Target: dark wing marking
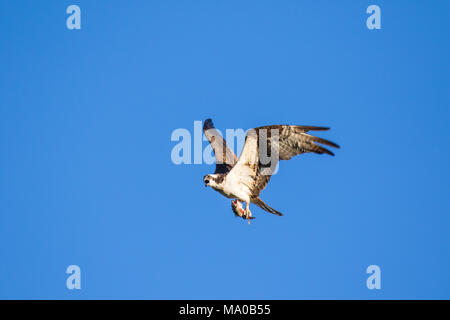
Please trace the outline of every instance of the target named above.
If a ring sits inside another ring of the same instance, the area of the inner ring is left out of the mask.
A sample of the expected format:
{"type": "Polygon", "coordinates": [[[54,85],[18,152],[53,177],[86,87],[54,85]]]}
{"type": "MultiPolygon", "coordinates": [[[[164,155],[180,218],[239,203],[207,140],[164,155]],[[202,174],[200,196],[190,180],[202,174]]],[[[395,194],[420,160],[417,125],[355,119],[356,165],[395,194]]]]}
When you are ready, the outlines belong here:
{"type": "Polygon", "coordinates": [[[220,132],[216,130],[211,119],[206,119],[203,126],[203,131],[205,135],[210,143],[213,149],[216,161],[216,168],[214,173],[228,173],[237,162],[237,158],[233,151],[228,147],[220,132]]]}
{"type": "Polygon", "coordinates": [[[334,155],[331,151],[317,144],[317,143],[338,148],[340,147],[336,144],[327,140],[307,134],[308,131],[321,131],[330,129],[325,127],[303,126],[277,125],[259,127],[248,131],[242,153],[236,165],[228,175],[240,179],[244,184],[248,185],[252,193],[252,198],[256,199],[267,184],[276,169],[279,159],[284,160],[290,160],[293,156],[305,153],[312,152],[319,154],[325,154],[334,155]],[[274,154],[272,158],[272,151],[274,154]]]}

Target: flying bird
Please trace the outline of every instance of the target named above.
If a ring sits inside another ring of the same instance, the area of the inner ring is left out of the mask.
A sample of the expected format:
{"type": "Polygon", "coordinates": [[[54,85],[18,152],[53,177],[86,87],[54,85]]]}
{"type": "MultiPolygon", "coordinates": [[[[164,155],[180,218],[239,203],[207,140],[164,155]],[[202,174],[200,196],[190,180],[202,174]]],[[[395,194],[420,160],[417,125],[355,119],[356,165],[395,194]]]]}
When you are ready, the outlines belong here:
{"type": "Polygon", "coordinates": [[[332,152],[318,144],[339,148],[336,143],[308,134],[309,131],[324,131],[329,129],[328,127],[283,125],[264,126],[248,130],[246,136],[244,145],[239,160],[228,146],[219,131],[215,129],[211,119],[206,119],[203,126],[203,131],[213,149],[216,162],[215,172],[204,176],[203,180],[206,187],[209,186],[226,197],[233,199],[231,205],[235,215],[247,219],[249,224],[253,217],[249,208],[250,203],[254,203],[264,210],[275,215],[282,216],[280,212],[274,209],[261,200],[260,193],[265,188],[271,177],[276,172],[279,160],[288,160],[297,155],[310,152],[335,156],[332,152]],[[245,210],[241,204],[245,202],[245,210]]]}

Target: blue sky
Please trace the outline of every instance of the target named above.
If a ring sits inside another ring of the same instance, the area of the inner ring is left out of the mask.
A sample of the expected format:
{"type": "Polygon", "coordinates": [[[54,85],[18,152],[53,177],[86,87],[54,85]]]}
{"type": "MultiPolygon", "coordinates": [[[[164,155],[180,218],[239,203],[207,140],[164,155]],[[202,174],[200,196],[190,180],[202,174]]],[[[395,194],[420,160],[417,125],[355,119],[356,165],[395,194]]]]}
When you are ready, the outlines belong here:
{"type": "Polygon", "coordinates": [[[449,20],[450,2],[444,1],[31,1],[1,1],[0,7],[0,298],[63,299],[409,299],[450,298],[450,168],[449,20]],[[215,170],[213,165],[173,165],[169,154],[176,143],[170,141],[171,132],[179,127],[193,130],[193,121],[211,117],[218,128],[247,128],[276,123],[331,126],[331,130],[319,135],[342,145],[334,157],[306,154],[283,163],[261,198],[285,215],[279,218],[253,206],[256,219],[251,225],[233,216],[229,200],[203,185],[202,176],[215,170]],[[72,264],[81,266],[82,290],[67,290],[65,269],[72,264]],[[73,3],[81,7],[81,30],[66,29],[66,8],[73,3]],[[381,30],[366,29],[366,8],[373,3],[381,7],[381,30]],[[366,289],[366,268],[373,263],[381,268],[381,290],[366,289]]]}

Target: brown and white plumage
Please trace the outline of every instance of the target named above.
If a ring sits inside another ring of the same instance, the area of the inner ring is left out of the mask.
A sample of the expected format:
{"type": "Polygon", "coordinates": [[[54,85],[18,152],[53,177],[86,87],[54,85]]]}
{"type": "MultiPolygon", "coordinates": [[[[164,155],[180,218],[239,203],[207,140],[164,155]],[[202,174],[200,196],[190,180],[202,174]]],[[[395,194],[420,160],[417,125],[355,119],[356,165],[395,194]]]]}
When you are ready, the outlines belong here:
{"type": "Polygon", "coordinates": [[[246,203],[244,218],[250,219],[251,215],[249,208],[250,201],[268,212],[281,216],[282,214],[262,201],[259,196],[260,192],[265,188],[271,177],[276,171],[279,160],[288,160],[297,155],[310,152],[321,154],[334,155],[331,151],[318,144],[339,148],[336,143],[308,134],[309,131],[322,131],[330,129],[326,127],[282,125],[264,126],[249,130],[246,135],[245,143],[241,155],[237,161],[233,152],[228,147],[218,131],[214,127],[209,118],[204,125],[204,131],[214,150],[216,161],[216,173],[204,177],[205,184],[213,188],[225,196],[231,198],[235,198],[246,203]]]}
{"type": "Polygon", "coordinates": [[[232,150],[228,146],[219,131],[216,130],[211,119],[207,119],[204,123],[203,127],[203,131],[206,137],[210,143],[213,149],[215,155],[216,163],[216,169],[214,173],[225,173],[229,172],[236,163],[238,159],[232,150]]]}

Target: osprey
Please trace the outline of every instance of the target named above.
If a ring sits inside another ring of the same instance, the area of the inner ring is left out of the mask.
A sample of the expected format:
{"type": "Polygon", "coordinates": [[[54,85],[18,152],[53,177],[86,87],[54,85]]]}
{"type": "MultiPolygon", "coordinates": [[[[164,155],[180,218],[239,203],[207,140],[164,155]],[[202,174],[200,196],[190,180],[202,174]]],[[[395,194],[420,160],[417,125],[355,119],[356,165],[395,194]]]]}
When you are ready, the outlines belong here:
{"type": "Polygon", "coordinates": [[[209,186],[226,197],[232,199],[232,209],[236,215],[248,220],[253,219],[249,206],[250,202],[255,204],[264,210],[275,215],[282,216],[280,212],[272,208],[260,199],[259,194],[265,188],[271,177],[276,171],[279,160],[288,160],[297,155],[310,152],[335,156],[332,152],[316,143],[338,148],[337,144],[321,138],[309,135],[307,131],[322,131],[330,129],[326,127],[288,125],[274,125],[260,127],[248,130],[239,160],[227,145],[221,134],[216,130],[211,119],[204,121],[203,131],[211,145],[215,155],[216,167],[214,174],[207,174],[203,179],[205,186],[209,186]],[[242,206],[243,201],[246,205],[244,210],[242,206]]]}

